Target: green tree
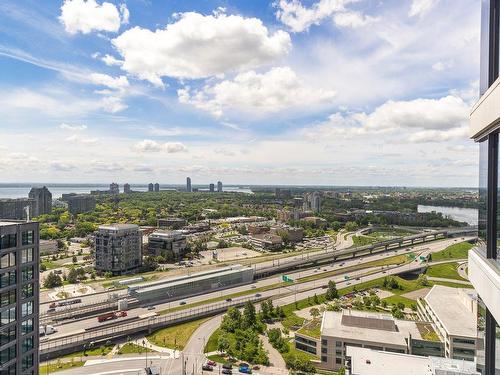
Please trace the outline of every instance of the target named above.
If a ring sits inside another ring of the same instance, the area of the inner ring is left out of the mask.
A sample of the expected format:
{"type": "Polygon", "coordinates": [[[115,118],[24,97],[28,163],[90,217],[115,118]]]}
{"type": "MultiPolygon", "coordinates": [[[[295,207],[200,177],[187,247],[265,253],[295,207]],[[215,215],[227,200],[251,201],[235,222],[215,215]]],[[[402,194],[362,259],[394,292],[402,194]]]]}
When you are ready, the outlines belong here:
{"type": "Polygon", "coordinates": [[[326,294],[326,299],[331,301],[331,300],[339,298],[339,294],[334,281],[332,280],[331,279],[328,283],[328,288],[326,294]]]}
{"type": "Polygon", "coordinates": [[[45,279],[43,284],[45,288],[52,288],[57,287],[62,285],[62,281],[61,277],[53,272],[50,272],[45,279]]]}
{"type": "Polygon", "coordinates": [[[310,314],[314,320],[320,316],[320,312],[318,308],[311,308],[310,310],[310,314]]]}
{"type": "Polygon", "coordinates": [[[74,284],[78,282],[78,273],[76,269],[75,268],[71,268],[67,276],[67,281],[72,284],[74,284]]]}
{"type": "Polygon", "coordinates": [[[243,326],[247,328],[256,326],[257,321],[255,307],[251,301],[247,301],[244,306],[243,313],[243,326]]]}

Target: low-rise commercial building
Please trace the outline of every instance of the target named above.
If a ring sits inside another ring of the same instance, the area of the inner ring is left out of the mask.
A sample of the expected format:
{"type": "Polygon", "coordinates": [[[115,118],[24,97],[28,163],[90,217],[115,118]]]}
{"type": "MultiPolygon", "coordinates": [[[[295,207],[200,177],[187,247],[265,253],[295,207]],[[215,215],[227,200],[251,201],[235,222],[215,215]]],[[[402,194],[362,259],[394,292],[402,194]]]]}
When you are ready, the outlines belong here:
{"type": "Polygon", "coordinates": [[[266,250],[277,250],[282,248],[283,242],[281,237],[275,234],[267,233],[261,234],[255,234],[250,236],[249,239],[250,244],[259,249],[266,250]]]}
{"type": "Polygon", "coordinates": [[[479,375],[475,368],[475,364],[470,362],[430,356],[426,357],[370,349],[351,346],[347,348],[346,374],[351,375],[446,375],[479,375]]]}
{"type": "Polygon", "coordinates": [[[179,229],[187,225],[187,221],[186,220],[182,218],[171,217],[169,218],[158,219],[158,227],[162,229],[179,229]]]}
{"type": "Polygon", "coordinates": [[[271,228],[271,233],[278,235],[285,235],[289,242],[290,242],[294,243],[302,241],[304,236],[304,232],[303,228],[284,225],[285,226],[275,227],[271,228]]]}
{"type": "Polygon", "coordinates": [[[186,239],[186,236],[180,231],[160,231],[162,230],[154,232],[148,236],[148,255],[153,256],[161,256],[166,259],[167,262],[177,261],[184,257],[188,250],[186,239]]]}
{"type": "Polygon", "coordinates": [[[477,333],[477,294],[471,289],[453,288],[439,285],[435,285],[423,299],[419,299],[417,303],[417,309],[420,319],[431,322],[435,330],[445,344],[445,350],[444,357],[449,358],[473,361],[476,355],[477,333]]]}
{"type": "Polygon", "coordinates": [[[426,339],[427,335],[433,330],[431,325],[412,321],[394,319],[391,315],[351,310],[345,310],[341,312],[326,311],[323,315],[321,326],[321,338],[313,338],[299,333],[295,334],[295,343],[297,348],[320,356],[320,366],[325,369],[336,371],[346,366],[346,351],[348,347],[359,347],[396,353],[422,355],[427,356],[431,354],[442,357],[444,349],[442,342],[431,339],[426,339]]]}
{"type": "Polygon", "coordinates": [[[252,235],[259,234],[267,233],[271,230],[269,226],[261,225],[252,224],[254,225],[247,225],[247,229],[248,233],[252,235]]]}
{"type": "Polygon", "coordinates": [[[142,235],[138,226],[133,224],[114,224],[110,225],[104,225],[100,226],[95,236],[96,271],[111,272],[114,274],[123,274],[131,272],[142,266],[142,235]]]}
{"type": "Polygon", "coordinates": [[[234,265],[229,267],[220,268],[178,277],[166,280],[162,280],[144,284],[128,287],[128,291],[129,295],[143,301],[162,300],[164,301],[178,299],[187,296],[191,296],[229,288],[236,286],[250,283],[253,279],[254,271],[252,267],[244,267],[240,265],[234,265]]]}
{"type": "Polygon", "coordinates": [[[311,216],[307,216],[300,220],[303,220],[310,223],[314,226],[320,228],[326,228],[327,226],[327,221],[324,219],[319,217],[311,216]]]}
{"type": "Polygon", "coordinates": [[[96,200],[95,195],[70,193],[71,194],[63,194],[61,200],[65,201],[68,205],[68,209],[71,214],[76,214],[89,212],[94,210],[96,206],[96,200]]]}

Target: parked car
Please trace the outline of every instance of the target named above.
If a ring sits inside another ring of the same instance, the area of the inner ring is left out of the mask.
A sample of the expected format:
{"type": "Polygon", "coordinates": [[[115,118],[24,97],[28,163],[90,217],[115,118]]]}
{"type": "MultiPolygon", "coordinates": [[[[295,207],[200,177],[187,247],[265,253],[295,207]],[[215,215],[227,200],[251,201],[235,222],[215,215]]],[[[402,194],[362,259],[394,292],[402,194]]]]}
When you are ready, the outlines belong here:
{"type": "Polygon", "coordinates": [[[252,374],[252,370],[248,367],[239,367],[239,372],[242,373],[248,374],[252,374]]]}
{"type": "Polygon", "coordinates": [[[216,366],[216,362],[211,360],[207,360],[207,363],[205,364],[212,366],[216,366]]]}
{"type": "Polygon", "coordinates": [[[213,371],[213,367],[207,364],[206,364],[202,366],[202,370],[205,371],[213,371]]]}
{"type": "Polygon", "coordinates": [[[187,303],[185,301],[181,301],[180,304],[180,305],[184,305],[187,303]]]}
{"type": "Polygon", "coordinates": [[[228,363],[224,363],[222,366],[223,369],[232,369],[232,364],[228,363]]]}
{"type": "Polygon", "coordinates": [[[227,374],[232,375],[232,370],[230,369],[224,369],[226,368],[222,369],[222,374],[227,374]]]}

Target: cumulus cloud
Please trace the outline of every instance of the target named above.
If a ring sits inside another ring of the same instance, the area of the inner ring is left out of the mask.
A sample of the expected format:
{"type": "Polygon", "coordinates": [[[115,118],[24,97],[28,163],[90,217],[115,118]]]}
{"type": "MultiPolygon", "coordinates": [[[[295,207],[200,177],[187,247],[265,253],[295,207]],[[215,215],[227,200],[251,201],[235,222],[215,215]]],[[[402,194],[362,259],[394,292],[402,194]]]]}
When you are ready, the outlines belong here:
{"type": "Polygon", "coordinates": [[[82,131],[87,129],[87,126],[85,125],[72,125],[64,123],[63,123],[59,125],[59,128],[66,130],[77,131],[82,131]]]}
{"type": "Polygon", "coordinates": [[[429,12],[438,2],[440,0],[413,0],[408,15],[410,16],[408,17],[422,16],[429,12]]]}
{"type": "Polygon", "coordinates": [[[156,141],[152,140],[144,140],[134,145],[135,150],[142,153],[161,152],[173,153],[186,152],[188,151],[187,147],[183,143],[177,142],[172,142],[160,143],[156,141]]]}
{"type": "Polygon", "coordinates": [[[113,96],[109,96],[111,97],[106,97],[101,100],[101,105],[104,110],[111,113],[116,113],[121,111],[127,108],[128,106],[124,103],[121,97],[113,96]]]}
{"type": "Polygon", "coordinates": [[[126,31],[112,41],[113,45],[123,58],[122,69],[157,86],[164,86],[161,77],[169,77],[193,79],[220,75],[232,71],[255,67],[269,63],[287,54],[291,47],[291,40],[289,34],[280,30],[271,34],[260,19],[220,13],[206,16],[195,12],[178,14],[179,19],[164,28],[153,31],[136,26],[126,31]]]}
{"type": "MultiPolygon", "coordinates": [[[[321,0],[312,4],[310,8],[305,6],[298,0],[280,0],[275,3],[277,9],[276,16],[282,23],[286,25],[294,32],[300,32],[308,30],[313,25],[319,25],[325,18],[331,18],[336,12],[346,12],[345,6],[354,0],[321,0]]],[[[341,26],[352,25],[353,22],[358,24],[363,19],[354,13],[349,13],[338,14],[338,24],[341,26]],[[359,18],[356,20],[353,18],[359,18]]],[[[337,19],[334,19],[334,20],[337,25],[337,19]]]]}
{"type": "Polygon", "coordinates": [[[335,96],[335,92],[329,90],[315,89],[305,86],[297,76],[293,70],[288,67],[276,67],[262,74],[251,71],[239,74],[232,80],[225,80],[213,85],[206,85],[202,90],[192,90],[188,87],[177,91],[180,103],[193,105],[200,109],[208,111],[217,117],[221,117],[226,109],[250,113],[256,110],[260,113],[272,113],[291,108],[315,106],[330,103],[335,96]]]}
{"type": "Polygon", "coordinates": [[[60,22],[64,25],[66,31],[71,34],[75,34],[79,32],[87,34],[93,31],[99,31],[116,32],[119,30],[121,23],[128,23],[129,16],[129,12],[125,4],[122,4],[119,10],[114,4],[107,2],[100,4],[93,0],[65,0],[61,8],[61,14],[59,18],[60,22]]]}
{"type": "Polygon", "coordinates": [[[330,116],[327,122],[304,129],[301,133],[311,140],[320,140],[326,138],[334,138],[338,136],[357,136],[364,135],[369,136],[375,133],[394,133],[403,139],[407,139],[411,142],[439,142],[466,137],[466,131],[468,123],[468,114],[469,106],[459,97],[450,95],[439,99],[417,99],[406,101],[388,101],[376,108],[371,113],[357,112],[344,114],[336,113],[330,116]]]}
{"type": "Polygon", "coordinates": [[[89,78],[92,84],[104,86],[111,89],[120,91],[124,90],[129,87],[129,82],[126,76],[113,77],[106,74],[96,73],[92,73],[89,78]]]}
{"type": "Polygon", "coordinates": [[[122,62],[124,61],[116,59],[114,56],[107,54],[100,59],[107,65],[110,66],[120,66],[124,63],[122,62]]]}

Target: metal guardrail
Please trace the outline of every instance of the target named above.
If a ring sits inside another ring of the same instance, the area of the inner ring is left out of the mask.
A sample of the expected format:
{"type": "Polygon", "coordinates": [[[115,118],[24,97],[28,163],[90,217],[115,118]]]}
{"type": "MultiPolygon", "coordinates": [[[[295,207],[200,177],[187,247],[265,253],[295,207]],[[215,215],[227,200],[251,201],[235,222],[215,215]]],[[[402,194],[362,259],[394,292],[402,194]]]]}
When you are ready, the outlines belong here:
{"type": "Polygon", "coordinates": [[[266,298],[247,297],[230,302],[222,301],[209,306],[203,306],[196,308],[186,309],[166,315],[151,317],[128,323],[114,325],[110,327],[103,327],[102,329],[87,332],[75,333],[65,337],[41,339],[39,350],[40,355],[46,356],[65,348],[75,348],[94,341],[102,341],[133,334],[147,330],[152,330],[172,325],[178,324],[182,322],[193,320],[199,317],[209,316],[224,312],[231,307],[242,307],[247,301],[256,302],[260,301],[266,298]]]}

